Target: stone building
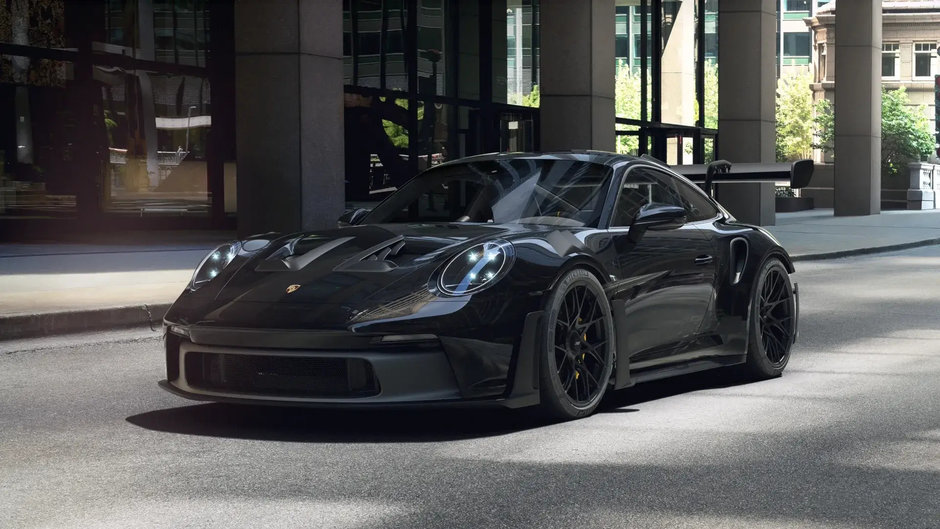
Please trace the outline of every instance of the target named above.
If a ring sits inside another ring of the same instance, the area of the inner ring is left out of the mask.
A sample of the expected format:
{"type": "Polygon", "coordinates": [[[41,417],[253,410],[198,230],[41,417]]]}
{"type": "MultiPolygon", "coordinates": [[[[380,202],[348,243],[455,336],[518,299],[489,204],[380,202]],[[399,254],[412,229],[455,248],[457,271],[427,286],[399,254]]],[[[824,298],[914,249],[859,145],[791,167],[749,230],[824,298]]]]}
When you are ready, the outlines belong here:
{"type": "MultiPolygon", "coordinates": [[[[940,0],[914,0],[894,1],[886,0],[883,4],[881,83],[887,89],[905,88],[913,105],[923,105],[931,121],[935,121],[935,76],[940,74],[940,58],[937,53],[940,42],[940,0]]],[[[813,32],[814,102],[823,99],[834,100],[835,86],[835,36],[836,2],[834,1],[818,9],[816,15],[804,21],[813,32]]]]}
{"type": "MultiPolygon", "coordinates": [[[[940,0],[909,0],[899,1],[885,0],[882,5],[880,72],[873,72],[873,76],[885,89],[905,88],[912,104],[923,107],[926,115],[937,131],[935,107],[935,76],[940,74],[940,58],[937,53],[940,42],[940,0]]],[[[805,18],[805,23],[813,32],[813,65],[814,81],[811,86],[814,102],[824,99],[836,102],[836,20],[838,0],[834,0],[818,9],[814,16],[805,18]]],[[[813,184],[802,193],[814,198],[816,207],[833,207],[834,182],[832,165],[818,165],[813,184]]],[[[884,207],[904,207],[906,190],[883,184],[878,195],[884,207]]],[[[848,85],[864,80],[868,82],[867,77],[858,77],[851,64],[842,66],[840,71],[849,73],[848,85]]],[[[831,162],[832,158],[817,150],[817,161],[831,162]]],[[[849,64],[857,58],[849,57],[849,64]]],[[[845,79],[840,85],[847,85],[845,79]]]]}

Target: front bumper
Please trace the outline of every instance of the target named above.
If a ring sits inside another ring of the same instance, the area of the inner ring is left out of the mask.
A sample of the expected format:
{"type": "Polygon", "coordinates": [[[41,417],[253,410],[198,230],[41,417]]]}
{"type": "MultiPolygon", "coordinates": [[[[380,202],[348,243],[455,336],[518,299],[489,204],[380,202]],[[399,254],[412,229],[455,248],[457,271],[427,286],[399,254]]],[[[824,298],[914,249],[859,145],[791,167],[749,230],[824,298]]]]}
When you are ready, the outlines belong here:
{"type": "Polygon", "coordinates": [[[540,312],[528,315],[520,337],[512,344],[473,339],[423,335],[403,336],[362,336],[347,332],[292,331],[218,328],[169,324],[165,340],[167,379],[159,382],[160,386],[177,395],[195,400],[261,404],[325,407],[355,407],[388,406],[398,407],[456,405],[520,407],[538,403],[537,367],[534,352],[540,312]]]}

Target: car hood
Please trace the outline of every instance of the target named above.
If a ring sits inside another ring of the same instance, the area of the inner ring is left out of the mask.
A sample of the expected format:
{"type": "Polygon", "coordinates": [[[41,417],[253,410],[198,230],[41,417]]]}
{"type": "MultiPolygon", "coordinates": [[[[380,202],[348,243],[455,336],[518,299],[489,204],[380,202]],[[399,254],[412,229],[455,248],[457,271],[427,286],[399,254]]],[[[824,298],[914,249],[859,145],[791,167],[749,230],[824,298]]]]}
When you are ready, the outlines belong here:
{"type": "Polygon", "coordinates": [[[293,305],[328,304],[357,306],[361,307],[400,299],[411,294],[427,292],[426,285],[436,269],[446,260],[469,244],[499,236],[510,230],[505,226],[472,224],[391,224],[358,226],[294,234],[277,239],[266,248],[245,262],[217,294],[217,301],[253,303],[287,303],[293,305]]]}

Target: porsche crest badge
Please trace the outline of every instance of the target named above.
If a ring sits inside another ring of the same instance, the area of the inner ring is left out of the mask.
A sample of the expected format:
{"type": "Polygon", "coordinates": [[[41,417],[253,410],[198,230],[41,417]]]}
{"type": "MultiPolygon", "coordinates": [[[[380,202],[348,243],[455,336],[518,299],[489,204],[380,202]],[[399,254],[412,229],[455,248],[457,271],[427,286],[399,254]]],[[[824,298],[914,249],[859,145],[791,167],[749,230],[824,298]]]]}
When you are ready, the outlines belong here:
{"type": "Polygon", "coordinates": [[[301,285],[297,284],[292,284],[287,287],[286,291],[288,294],[292,293],[296,291],[300,288],[301,285]]]}

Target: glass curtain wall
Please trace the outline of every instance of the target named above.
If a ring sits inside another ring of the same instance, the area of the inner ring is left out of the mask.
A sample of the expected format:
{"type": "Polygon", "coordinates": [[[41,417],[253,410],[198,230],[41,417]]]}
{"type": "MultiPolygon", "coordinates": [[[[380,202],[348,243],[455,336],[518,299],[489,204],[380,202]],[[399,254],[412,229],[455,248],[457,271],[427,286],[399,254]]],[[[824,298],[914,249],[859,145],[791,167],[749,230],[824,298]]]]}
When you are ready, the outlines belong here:
{"type": "Polygon", "coordinates": [[[107,226],[115,216],[139,225],[207,225],[224,220],[222,184],[225,163],[234,161],[234,134],[220,132],[211,138],[214,112],[232,114],[231,7],[213,0],[94,0],[79,2],[58,0],[15,0],[0,3],[0,219],[80,218],[83,226],[107,226]],[[211,47],[210,35],[217,27],[227,43],[216,49],[211,47]],[[211,81],[221,78],[218,89],[211,81]]]}
{"type": "Polygon", "coordinates": [[[420,171],[449,160],[483,152],[535,150],[537,146],[538,77],[538,0],[482,0],[476,3],[458,0],[344,0],[344,45],[346,196],[349,202],[372,202],[380,199],[420,171]]]}
{"type": "Polygon", "coordinates": [[[617,67],[616,94],[618,150],[630,154],[650,154],[671,164],[701,163],[713,158],[717,123],[717,0],[618,0],[615,19],[617,67]]]}

